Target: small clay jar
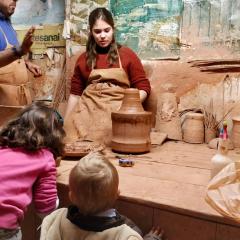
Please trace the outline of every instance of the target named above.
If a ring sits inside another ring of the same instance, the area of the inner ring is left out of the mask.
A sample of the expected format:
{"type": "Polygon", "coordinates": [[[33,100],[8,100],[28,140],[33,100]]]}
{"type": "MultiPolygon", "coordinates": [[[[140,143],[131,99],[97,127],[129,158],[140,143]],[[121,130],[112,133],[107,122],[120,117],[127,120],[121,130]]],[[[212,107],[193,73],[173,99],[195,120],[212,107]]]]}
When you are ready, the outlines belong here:
{"type": "Polygon", "coordinates": [[[126,89],[120,110],[111,114],[112,120],[112,141],[111,146],[113,151],[125,153],[142,153],[150,151],[151,141],[150,143],[151,120],[151,112],[146,112],[143,108],[140,99],[139,90],[132,88],[128,88],[130,89],[126,89]]]}
{"type": "Polygon", "coordinates": [[[185,119],[183,125],[183,139],[185,142],[192,143],[203,143],[204,141],[204,121],[203,123],[204,118],[203,114],[199,113],[188,113],[187,115],[186,113],[185,119]]]}

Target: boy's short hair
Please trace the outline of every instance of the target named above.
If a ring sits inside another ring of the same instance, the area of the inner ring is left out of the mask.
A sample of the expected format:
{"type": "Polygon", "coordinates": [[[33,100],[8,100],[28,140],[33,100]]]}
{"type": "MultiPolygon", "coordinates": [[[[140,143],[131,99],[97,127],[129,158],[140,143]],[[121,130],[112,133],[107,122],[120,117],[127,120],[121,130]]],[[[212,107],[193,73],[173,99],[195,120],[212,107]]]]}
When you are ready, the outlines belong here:
{"type": "Polygon", "coordinates": [[[72,169],[69,178],[69,189],[74,197],[73,203],[78,207],[80,213],[84,215],[93,215],[105,210],[112,208],[118,196],[118,189],[119,179],[117,171],[113,164],[102,154],[98,152],[93,152],[80,159],[76,166],[72,169]]]}

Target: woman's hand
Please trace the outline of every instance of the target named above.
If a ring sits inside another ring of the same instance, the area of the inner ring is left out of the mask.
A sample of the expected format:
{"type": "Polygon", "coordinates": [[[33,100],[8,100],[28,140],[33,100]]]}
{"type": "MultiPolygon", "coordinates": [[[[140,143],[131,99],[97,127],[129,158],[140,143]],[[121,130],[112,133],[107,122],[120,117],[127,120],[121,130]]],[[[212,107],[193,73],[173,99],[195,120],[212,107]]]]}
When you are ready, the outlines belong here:
{"type": "Polygon", "coordinates": [[[21,45],[21,50],[24,56],[26,54],[30,51],[30,49],[33,43],[32,37],[35,30],[35,27],[32,26],[28,31],[25,36],[21,45]]]}
{"type": "Polygon", "coordinates": [[[75,106],[76,106],[80,96],[72,94],[70,94],[68,101],[66,110],[64,116],[65,120],[68,118],[75,106]]]}
{"type": "Polygon", "coordinates": [[[141,102],[143,103],[147,97],[147,92],[143,90],[139,90],[140,98],[141,102]]]}
{"type": "Polygon", "coordinates": [[[25,63],[28,70],[34,74],[34,77],[38,77],[42,75],[42,72],[40,66],[37,65],[33,63],[28,60],[25,60],[25,63]]]}

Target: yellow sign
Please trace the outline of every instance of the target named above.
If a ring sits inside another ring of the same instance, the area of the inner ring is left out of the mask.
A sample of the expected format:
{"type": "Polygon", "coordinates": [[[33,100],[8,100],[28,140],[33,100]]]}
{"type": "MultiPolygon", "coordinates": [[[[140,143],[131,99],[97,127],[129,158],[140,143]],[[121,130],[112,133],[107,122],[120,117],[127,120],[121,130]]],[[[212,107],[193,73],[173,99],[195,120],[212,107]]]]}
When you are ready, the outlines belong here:
{"type": "MultiPolygon", "coordinates": [[[[44,52],[47,48],[52,47],[65,47],[65,39],[63,39],[62,34],[63,28],[63,24],[60,24],[56,25],[51,25],[37,26],[35,32],[34,31],[33,42],[34,42],[31,48],[32,52],[36,54],[40,54],[44,52]]],[[[18,36],[19,41],[22,42],[23,39],[25,35],[29,28],[23,27],[21,28],[15,28],[18,36]]]]}

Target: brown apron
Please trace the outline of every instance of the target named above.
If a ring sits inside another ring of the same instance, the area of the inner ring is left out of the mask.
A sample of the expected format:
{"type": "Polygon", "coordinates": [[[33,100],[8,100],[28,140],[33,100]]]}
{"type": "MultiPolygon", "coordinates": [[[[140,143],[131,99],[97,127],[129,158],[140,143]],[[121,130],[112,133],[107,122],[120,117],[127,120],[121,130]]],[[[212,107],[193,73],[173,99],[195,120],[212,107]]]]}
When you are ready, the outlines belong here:
{"type": "Polygon", "coordinates": [[[112,130],[111,112],[119,109],[124,95],[124,89],[129,88],[130,84],[128,77],[122,66],[120,56],[119,59],[119,68],[99,69],[93,69],[90,74],[88,81],[88,85],[81,96],[76,106],[73,110],[68,119],[65,120],[65,128],[67,135],[66,142],[73,142],[77,140],[89,140],[102,143],[109,144],[111,140],[112,130]]]}
{"type": "MultiPolygon", "coordinates": [[[[30,83],[28,80],[28,75],[24,59],[18,59],[13,62],[5,66],[0,68],[0,105],[9,106],[19,106],[28,104],[32,102],[32,98],[30,92],[30,83]]],[[[7,45],[5,49],[13,47],[8,41],[6,36],[3,30],[0,28],[6,40],[7,45]]]]}

